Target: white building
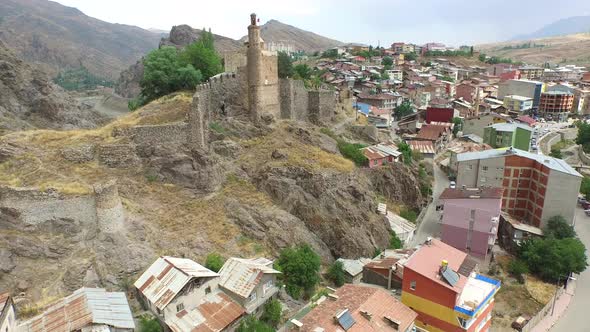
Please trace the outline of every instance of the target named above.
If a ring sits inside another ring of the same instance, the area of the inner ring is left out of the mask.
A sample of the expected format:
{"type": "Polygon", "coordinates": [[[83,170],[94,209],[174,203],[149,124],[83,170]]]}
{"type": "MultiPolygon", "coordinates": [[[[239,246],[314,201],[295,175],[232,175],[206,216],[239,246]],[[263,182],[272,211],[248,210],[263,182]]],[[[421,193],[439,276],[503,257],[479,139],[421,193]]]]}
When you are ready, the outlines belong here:
{"type": "Polygon", "coordinates": [[[9,293],[8,292],[4,293],[0,293],[0,332],[14,332],[16,327],[16,313],[12,299],[9,293]]]}

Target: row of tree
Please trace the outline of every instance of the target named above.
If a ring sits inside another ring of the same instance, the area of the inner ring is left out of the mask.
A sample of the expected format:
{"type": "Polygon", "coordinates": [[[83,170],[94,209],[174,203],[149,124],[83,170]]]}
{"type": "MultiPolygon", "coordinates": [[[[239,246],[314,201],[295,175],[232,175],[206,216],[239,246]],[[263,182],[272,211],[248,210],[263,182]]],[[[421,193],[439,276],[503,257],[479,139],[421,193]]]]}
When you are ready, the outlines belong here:
{"type": "Polygon", "coordinates": [[[141,95],[129,103],[129,108],[133,110],[153,100],[176,91],[187,90],[195,88],[198,84],[223,71],[223,67],[221,58],[215,50],[213,35],[210,31],[203,29],[200,38],[195,42],[187,46],[181,51],[174,47],[165,46],[151,52],[143,59],[144,71],[143,77],[140,83],[141,89],[141,95]]]}

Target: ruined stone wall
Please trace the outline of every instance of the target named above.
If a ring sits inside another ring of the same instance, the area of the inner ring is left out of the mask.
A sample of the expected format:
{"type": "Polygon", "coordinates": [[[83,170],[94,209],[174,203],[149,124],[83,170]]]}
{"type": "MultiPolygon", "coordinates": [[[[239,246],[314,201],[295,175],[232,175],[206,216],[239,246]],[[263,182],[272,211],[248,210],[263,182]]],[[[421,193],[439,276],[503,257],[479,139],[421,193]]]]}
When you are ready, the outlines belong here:
{"type": "Polygon", "coordinates": [[[176,146],[186,144],[187,140],[187,123],[173,123],[175,124],[155,125],[146,125],[129,127],[123,130],[123,135],[128,136],[137,146],[153,146],[157,145],[176,146]]]}
{"type": "Polygon", "coordinates": [[[268,52],[264,52],[261,59],[262,59],[260,69],[262,82],[258,85],[259,103],[259,111],[260,115],[271,115],[278,119],[280,115],[279,88],[278,71],[278,57],[274,54],[265,54],[268,52]]]}
{"type": "Polygon", "coordinates": [[[125,218],[124,211],[115,180],[112,180],[104,184],[99,184],[94,186],[96,212],[96,216],[99,229],[103,232],[110,233],[115,233],[123,228],[125,218]]]}
{"type": "Polygon", "coordinates": [[[316,124],[320,124],[331,121],[333,117],[336,104],[336,98],[333,92],[328,90],[320,90],[318,91],[309,91],[309,101],[308,105],[309,111],[309,119],[312,123],[316,124]]]}
{"type": "Polygon", "coordinates": [[[279,85],[280,96],[281,114],[281,119],[287,119],[304,121],[308,121],[308,92],[304,85],[303,80],[281,79],[279,85]]]}
{"type": "Polygon", "coordinates": [[[0,211],[14,215],[23,223],[34,225],[38,225],[48,221],[57,220],[76,220],[91,223],[97,223],[96,208],[96,203],[93,195],[75,196],[65,196],[55,191],[51,191],[42,192],[38,190],[29,188],[20,188],[0,187],[0,211]]]}
{"type": "Polygon", "coordinates": [[[208,82],[207,83],[197,86],[195,95],[194,93],[192,104],[188,116],[188,138],[189,144],[192,149],[205,149],[208,145],[208,133],[209,119],[208,110],[210,90],[208,82]]]}
{"type": "Polygon", "coordinates": [[[116,168],[127,168],[134,167],[140,164],[140,160],[136,152],[136,148],[135,144],[104,144],[98,147],[98,159],[100,163],[109,167],[116,168]]]}
{"type": "Polygon", "coordinates": [[[243,93],[245,90],[241,87],[244,81],[240,78],[238,73],[222,73],[211,78],[208,82],[208,86],[210,90],[209,103],[208,109],[212,118],[216,118],[230,116],[244,115],[247,109],[247,93],[243,93]]]}

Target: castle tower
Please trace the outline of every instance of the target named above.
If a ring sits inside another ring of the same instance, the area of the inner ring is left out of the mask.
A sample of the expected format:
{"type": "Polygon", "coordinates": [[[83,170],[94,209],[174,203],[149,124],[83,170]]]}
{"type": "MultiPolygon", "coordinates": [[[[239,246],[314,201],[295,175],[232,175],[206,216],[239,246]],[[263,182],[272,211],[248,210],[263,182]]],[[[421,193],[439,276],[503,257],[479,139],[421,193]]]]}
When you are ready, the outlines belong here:
{"type": "Polygon", "coordinates": [[[249,113],[253,120],[257,121],[263,116],[270,115],[277,119],[280,116],[278,74],[278,60],[276,52],[269,52],[264,50],[264,42],[260,36],[260,28],[257,24],[256,14],[251,14],[251,23],[248,27],[247,63],[249,113]]]}

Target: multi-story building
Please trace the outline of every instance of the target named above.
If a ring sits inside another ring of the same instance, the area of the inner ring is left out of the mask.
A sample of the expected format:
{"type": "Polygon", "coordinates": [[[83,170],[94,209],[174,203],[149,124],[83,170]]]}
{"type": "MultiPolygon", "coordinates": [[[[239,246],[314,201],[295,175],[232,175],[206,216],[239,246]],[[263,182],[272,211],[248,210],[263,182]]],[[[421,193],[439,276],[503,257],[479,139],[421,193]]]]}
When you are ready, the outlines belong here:
{"type": "Polygon", "coordinates": [[[490,331],[492,311],[494,304],[494,297],[500,288],[500,281],[492,279],[474,272],[476,264],[463,252],[436,239],[429,239],[410,256],[404,267],[402,286],[402,302],[417,312],[416,326],[427,331],[438,332],[461,332],[490,331]]]}
{"type": "Polygon", "coordinates": [[[489,145],[493,148],[513,147],[522,150],[529,151],[530,143],[532,135],[532,128],[526,125],[518,123],[497,123],[484,128],[483,142],[489,145]]]}
{"type": "Polygon", "coordinates": [[[503,188],[486,187],[484,188],[458,188],[454,189],[448,188],[444,190],[439,199],[443,206],[442,229],[441,237],[442,241],[458,249],[473,255],[484,258],[489,254],[496,240],[498,228],[499,218],[501,211],[503,188]]]}
{"type": "Polygon", "coordinates": [[[16,324],[16,312],[12,298],[8,292],[0,293],[0,332],[15,332],[16,324]]]}
{"type": "Polygon", "coordinates": [[[245,308],[248,314],[258,313],[266,302],[277,296],[278,290],[277,281],[277,277],[281,272],[272,268],[273,261],[263,258],[250,259],[234,258],[229,258],[224,264],[220,271],[219,287],[225,291],[231,298],[245,308]]]}
{"type": "Polygon", "coordinates": [[[533,107],[534,109],[538,108],[540,101],[541,93],[545,90],[545,86],[542,82],[526,80],[521,79],[519,80],[508,80],[500,83],[498,91],[498,99],[503,100],[504,96],[515,95],[531,98],[533,99],[533,107]]]}
{"type": "Polygon", "coordinates": [[[503,73],[499,75],[501,83],[502,82],[507,80],[516,79],[521,79],[522,77],[521,72],[518,70],[511,70],[513,71],[508,71],[503,73]]]}
{"type": "Polygon", "coordinates": [[[352,332],[393,332],[397,331],[408,332],[414,331],[414,324],[417,314],[412,310],[392,296],[388,291],[374,287],[359,285],[346,284],[327,296],[327,299],[316,306],[299,320],[291,320],[291,328],[287,331],[310,332],[324,331],[329,332],[343,331],[352,332]]]}
{"type": "Polygon", "coordinates": [[[569,92],[561,91],[550,91],[542,93],[539,106],[539,115],[547,119],[556,121],[563,122],[567,121],[568,117],[573,107],[574,98],[574,94],[569,92]]]}
{"type": "Polygon", "coordinates": [[[539,67],[535,66],[523,66],[518,68],[520,72],[523,79],[532,80],[542,79],[544,72],[544,68],[539,67]]]}
{"type": "Polygon", "coordinates": [[[515,95],[508,95],[503,98],[503,105],[511,115],[518,116],[523,115],[525,112],[530,111],[533,107],[533,99],[528,97],[521,96],[515,95]]]}
{"type": "Polygon", "coordinates": [[[380,109],[391,110],[393,111],[401,102],[401,97],[396,95],[383,93],[379,94],[374,94],[362,93],[357,98],[358,102],[368,104],[376,107],[380,109]]]}
{"type": "Polygon", "coordinates": [[[580,80],[585,72],[585,67],[581,67],[573,65],[568,65],[560,67],[553,69],[545,69],[544,72],[543,79],[549,81],[576,81],[580,80]]]}
{"type": "Polygon", "coordinates": [[[134,284],[138,291],[140,301],[173,331],[182,331],[205,330],[214,325],[216,330],[221,331],[232,327],[245,313],[244,308],[230,298],[219,286],[219,274],[212,271],[189,259],[164,256],[157,259],[140,277],[134,284]],[[223,316],[223,320],[216,319],[223,316]]]}
{"type": "Polygon", "coordinates": [[[576,88],[574,91],[574,103],[573,108],[574,112],[581,115],[585,115],[590,114],[590,89],[576,88]]]}
{"type": "Polygon", "coordinates": [[[403,81],[403,71],[400,69],[391,69],[389,70],[385,70],[385,71],[388,75],[391,81],[392,80],[403,81]]]}
{"type": "Polygon", "coordinates": [[[548,219],[559,214],[569,223],[573,221],[577,197],[582,176],[563,160],[512,148],[457,154],[457,186],[469,188],[484,187],[504,187],[504,195],[502,201],[502,210],[520,219],[526,223],[540,228],[544,227],[548,219]]]}

